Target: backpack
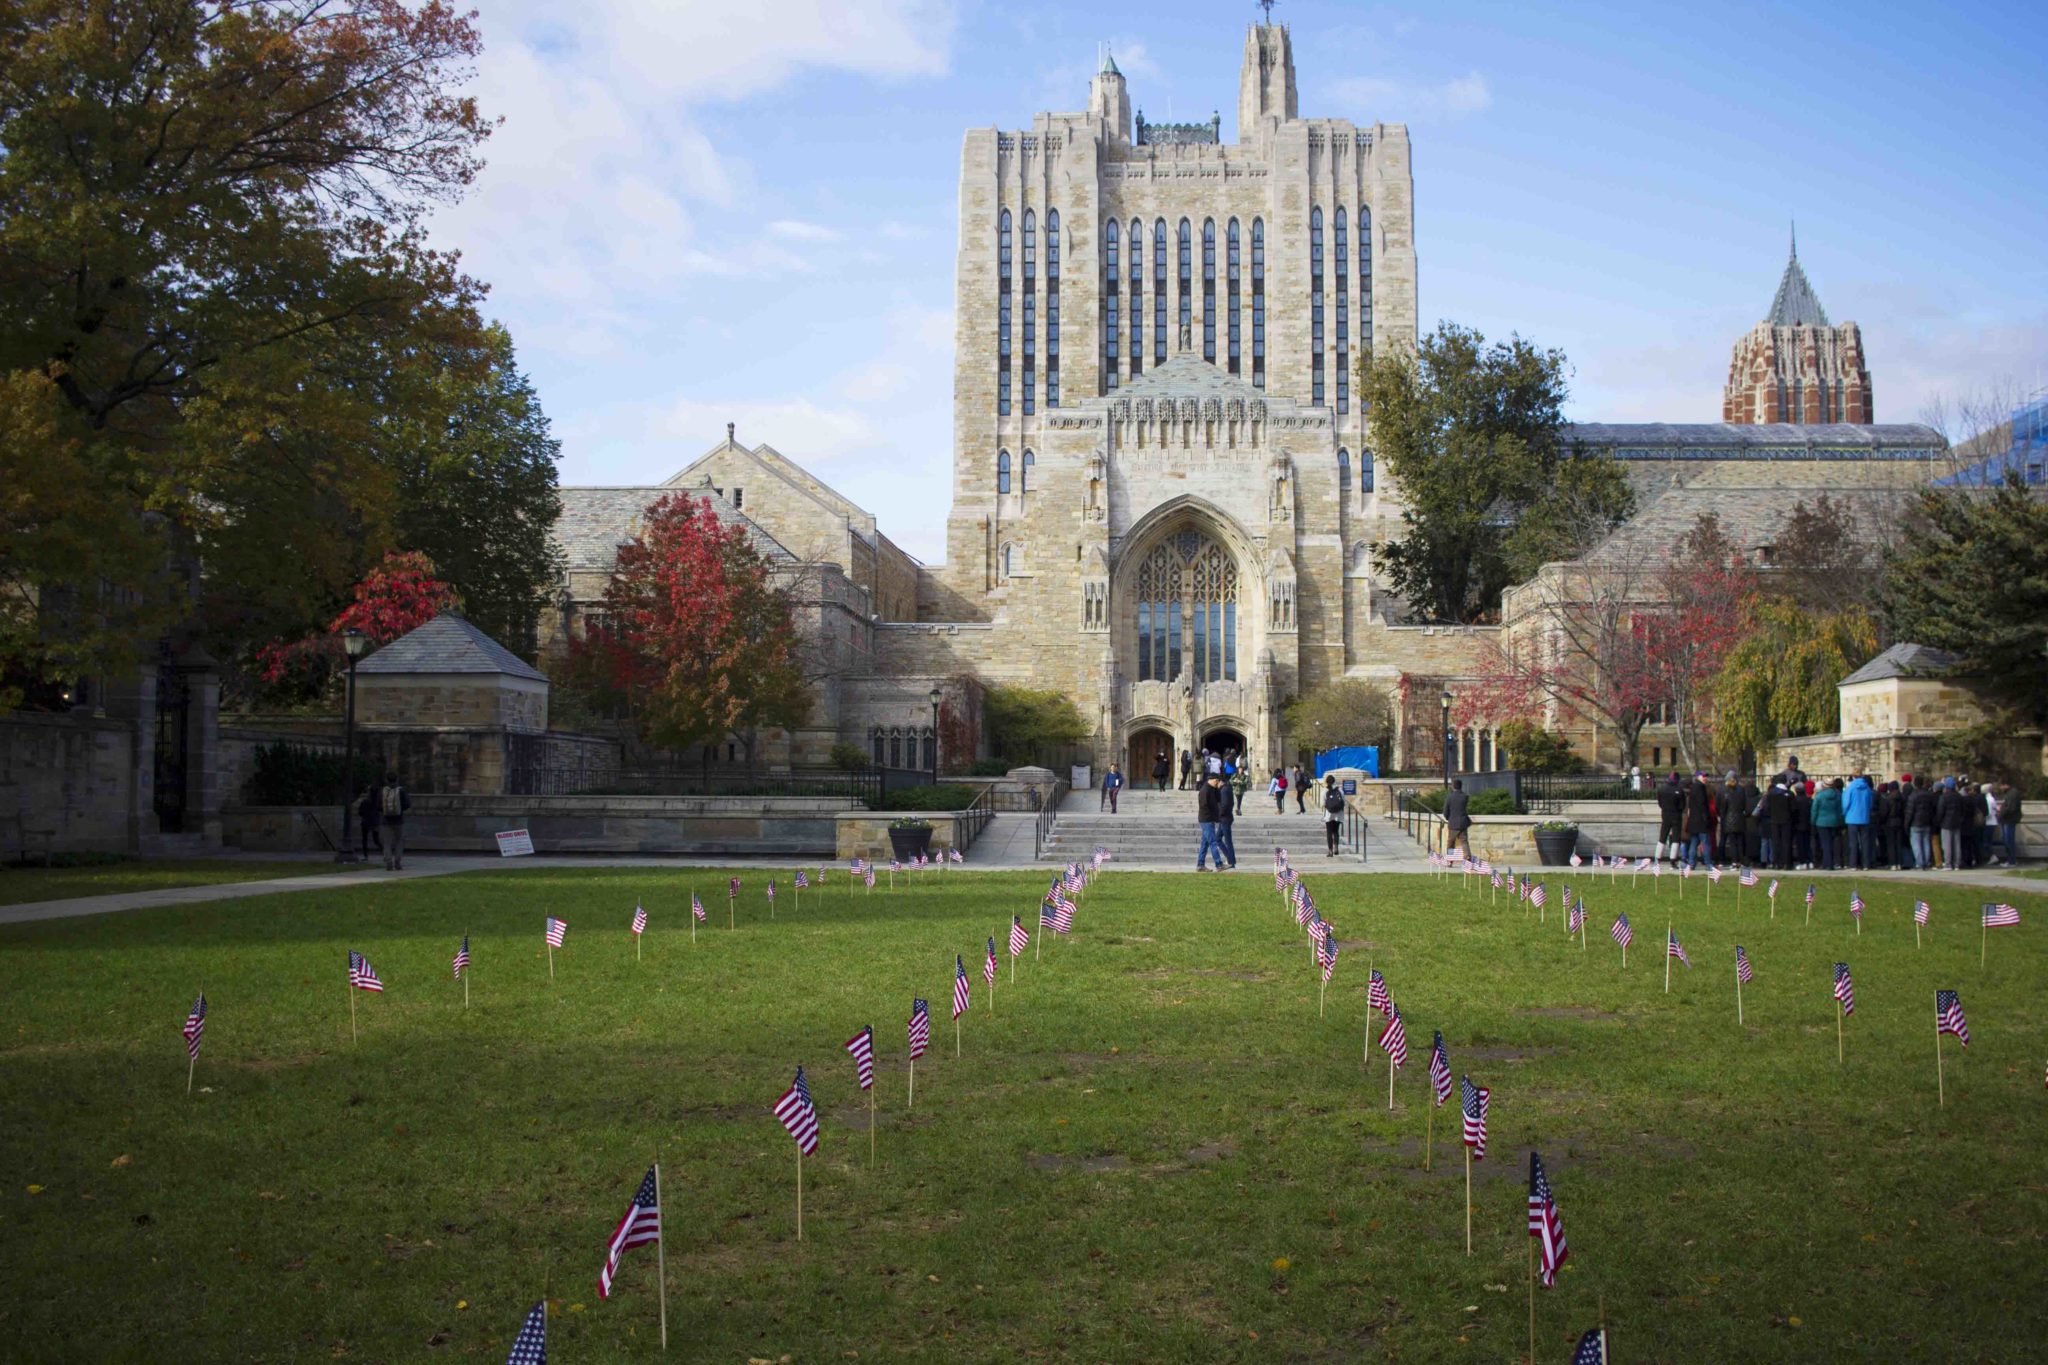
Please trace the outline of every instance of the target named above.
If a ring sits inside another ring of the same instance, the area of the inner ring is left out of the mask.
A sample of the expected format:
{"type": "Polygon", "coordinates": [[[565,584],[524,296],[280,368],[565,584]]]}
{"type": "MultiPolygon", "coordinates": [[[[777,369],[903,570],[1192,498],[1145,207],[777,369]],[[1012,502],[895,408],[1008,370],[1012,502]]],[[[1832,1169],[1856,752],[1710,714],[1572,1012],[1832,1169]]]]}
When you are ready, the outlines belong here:
{"type": "Polygon", "coordinates": [[[403,789],[394,783],[383,788],[380,797],[380,808],[383,815],[388,818],[403,818],[403,789]]]}
{"type": "Polygon", "coordinates": [[[1344,810],[1345,799],[1340,789],[1332,787],[1326,790],[1323,801],[1324,810],[1331,814],[1339,814],[1344,810]]]}

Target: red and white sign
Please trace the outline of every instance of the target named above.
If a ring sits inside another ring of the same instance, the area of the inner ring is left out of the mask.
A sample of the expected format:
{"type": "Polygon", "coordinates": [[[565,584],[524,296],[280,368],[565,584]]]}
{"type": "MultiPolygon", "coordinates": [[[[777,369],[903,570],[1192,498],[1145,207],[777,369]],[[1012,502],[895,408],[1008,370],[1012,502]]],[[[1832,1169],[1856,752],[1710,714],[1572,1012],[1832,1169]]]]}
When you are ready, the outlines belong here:
{"type": "Polygon", "coordinates": [[[530,833],[526,828],[499,832],[495,835],[501,857],[532,856],[535,851],[530,833]]]}

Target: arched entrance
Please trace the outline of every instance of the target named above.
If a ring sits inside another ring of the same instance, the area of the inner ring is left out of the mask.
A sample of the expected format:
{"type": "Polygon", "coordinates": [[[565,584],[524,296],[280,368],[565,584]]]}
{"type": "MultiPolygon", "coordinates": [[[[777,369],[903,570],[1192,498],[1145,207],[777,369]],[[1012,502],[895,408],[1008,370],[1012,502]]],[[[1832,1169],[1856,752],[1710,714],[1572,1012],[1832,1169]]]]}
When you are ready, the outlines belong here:
{"type": "Polygon", "coordinates": [[[1178,759],[1172,735],[1167,730],[1147,726],[1131,733],[1123,763],[1123,770],[1128,783],[1132,787],[1147,787],[1154,784],[1153,768],[1161,752],[1167,756],[1169,769],[1168,786],[1176,780],[1178,759]]]}
{"type": "Polygon", "coordinates": [[[1248,750],[1248,742],[1242,731],[1228,726],[1219,726],[1205,730],[1202,740],[1202,747],[1226,757],[1234,753],[1241,759],[1248,750]]]}
{"type": "Polygon", "coordinates": [[[1192,521],[1159,537],[1128,575],[1131,676],[1138,681],[1234,682],[1240,678],[1239,564],[1236,555],[1192,521]]]}

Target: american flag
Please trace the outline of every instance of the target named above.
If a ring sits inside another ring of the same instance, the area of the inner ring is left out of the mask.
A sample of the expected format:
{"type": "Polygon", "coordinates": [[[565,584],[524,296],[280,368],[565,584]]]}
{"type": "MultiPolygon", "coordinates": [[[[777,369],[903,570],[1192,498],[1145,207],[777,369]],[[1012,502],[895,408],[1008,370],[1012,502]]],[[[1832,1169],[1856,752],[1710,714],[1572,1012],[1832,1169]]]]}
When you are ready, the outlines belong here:
{"type": "Polygon", "coordinates": [[[1738,980],[1741,984],[1749,984],[1753,977],[1753,971],[1750,962],[1742,945],[1737,944],[1735,949],[1736,965],[1738,980]]]}
{"type": "Polygon", "coordinates": [[[952,1016],[956,1019],[968,1010],[971,998],[971,992],[968,978],[964,966],[964,959],[956,953],[956,978],[954,986],[952,1009],[952,1016]]]}
{"type": "Polygon", "coordinates": [[[1299,924],[1305,927],[1312,912],[1312,900],[1301,883],[1296,882],[1291,889],[1291,898],[1295,907],[1295,916],[1299,924]]]}
{"type": "Polygon", "coordinates": [[[1690,863],[1685,863],[1680,865],[1680,874],[1682,879],[1689,879],[1693,873],[1693,865],[1690,863]]]}
{"type": "Polygon", "coordinates": [[[1676,958],[1689,969],[1690,965],[1689,958],[1681,943],[1676,939],[1675,928],[1668,930],[1667,955],[1676,958]]]}
{"type": "Polygon", "coordinates": [[[1529,895],[1530,904],[1540,908],[1547,904],[1547,884],[1538,883],[1531,891],[1529,895]]]}
{"type": "Polygon", "coordinates": [[[947,850],[948,857],[950,861],[955,864],[964,864],[964,855],[956,848],[947,850]]]}
{"type": "Polygon", "coordinates": [[[1717,884],[1722,880],[1723,872],[1719,865],[1709,869],[1708,876],[1710,883],[1717,884]]]}
{"type": "Polygon", "coordinates": [[[1319,949],[1328,936],[1328,927],[1318,914],[1312,914],[1307,927],[1308,934],[1316,943],[1319,949]]]}
{"type": "Polygon", "coordinates": [[[1442,1033],[1436,1030],[1427,1067],[1427,1074],[1435,1095],[1435,1103],[1439,1107],[1448,1100],[1452,1091],[1452,1079],[1442,1033]]]}
{"type": "Polygon", "coordinates": [[[1740,870],[1738,877],[1738,884],[1746,888],[1757,886],[1759,879],[1757,873],[1751,868],[1745,867],[1740,870]]]}
{"type": "Polygon", "coordinates": [[[737,876],[728,878],[728,893],[729,899],[736,899],[741,889],[741,878],[737,876]]]}
{"type": "Polygon", "coordinates": [[[776,898],[776,884],[775,880],[771,878],[767,883],[765,891],[767,901],[772,905],[776,898]]]}
{"type": "Polygon", "coordinates": [[[1604,1326],[1587,1331],[1580,1340],[1571,1358],[1570,1365],[1608,1365],[1609,1360],[1604,1326]]]}
{"type": "Polygon", "coordinates": [[[644,934],[647,924],[647,916],[643,907],[636,906],[632,924],[632,932],[636,935],[644,934]]]}
{"type": "Polygon", "coordinates": [[[871,890],[876,883],[876,874],[873,866],[867,867],[862,875],[865,886],[871,890]]]}
{"type": "Polygon", "coordinates": [[[1774,877],[1770,882],[1767,891],[1768,897],[1774,902],[1780,888],[1780,880],[1774,877]]]}
{"type": "Polygon", "coordinates": [[[865,1090],[872,1087],[874,1078],[873,1043],[873,1031],[871,1025],[864,1028],[845,1043],[845,1050],[853,1056],[856,1063],[859,1088],[865,1090]]]}
{"type": "Polygon", "coordinates": [[[1632,943],[1632,929],[1625,913],[1621,913],[1610,930],[1610,937],[1624,949],[1632,943]]]}
{"type": "Polygon", "coordinates": [[[1390,1015],[1393,1007],[1389,991],[1382,973],[1375,968],[1369,974],[1368,1007],[1381,1011],[1383,1016],[1390,1015]]]}
{"type": "Polygon", "coordinates": [[[912,1011],[908,1023],[909,1058],[913,1061],[924,1054],[929,1042],[929,1014],[927,1002],[922,998],[914,998],[912,1011]]]}
{"type": "Polygon", "coordinates": [[[1840,1003],[1842,1014],[1847,1015],[1854,1013],[1854,995],[1853,982],[1849,966],[1845,961],[1835,963],[1833,994],[1840,1003]]]}
{"type": "Polygon", "coordinates": [[[1013,957],[1019,956],[1030,941],[1029,931],[1022,925],[1021,916],[1014,916],[1009,938],[1009,950],[1013,957]]]}
{"type": "Polygon", "coordinates": [[[1638,873],[1642,871],[1654,871],[1658,865],[1650,857],[1640,857],[1633,870],[1638,873]]]}
{"type": "Polygon", "coordinates": [[[798,1066],[793,1084],[777,1102],[773,1110],[804,1156],[814,1152],[818,1144],[819,1126],[816,1113],[802,1067],[798,1066]]]}
{"type": "Polygon", "coordinates": [[[614,1278],[624,1252],[638,1246],[659,1242],[661,1235],[661,1217],[658,1203],[656,1174],[654,1168],[650,1167],[610,1240],[606,1261],[599,1278],[599,1298],[609,1298],[614,1278]]]}
{"type": "Polygon", "coordinates": [[[1576,868],[1583,865],[1583,859],[1575,850],[1570,856],[1568,861],[1570,866],[1576,868]]]}
{"type": "Polygon", "coordinates": [[[987,942],[984,969],[985,982],[992,985],[996,977],[998,959],[993,937],[989,935],[987,942]]]}
{"type": "Polygon", "coordinates": [[[1806,906],[1810,908],[1816,902],[1817,890],[1815,884],[1809,883],[1806,888],[1804,898],[1806,906]]]}
{"type": "Polygon", "coordinates": [[[1961,1044],[1967,1048],[1969,1040],[1969,1032],[1959,1001],[1958,993],[1954,990],[1937,990],[1936,997],[1937,1023],[1937,1033],[1948,1033],[1956,1036],[1961,1044]]]}
{"type": "Polygon", "coordinates": [[[850,861],[850,874],[857,877],[865,873],[870,869],[863,857],[856,856],[850,861]]]}
{"type": "Polygon", "coordinates": [[[1852,915],[1859,917],[1864,913],[1865,904],[1858,891],[1853,888],[1849,906],[1852,915]]]}
{"type": "Polygon", "coordinates": [[[892,874],[903,871],[903,867],[899,859],[892,858],[890,868],[892,874]]]}
{"type": "Polygon", "coordinates": [[[195,1061],[199,1054],[207,1009],[203,991],[197,998],[182,1027],[182,1032],[185,1039],[189,1058],[195,1061]]]}
{"type": "Polygon", "coordinates": [[[1071,931],[1076,908],[1073,902],[1062,893],[1055,893],[1051,902],[1054,911],[1052,923],[1055,932],[1065,934],[1071,931]]]}
{"type": "Polygon", "coordinates": [[[2020,914],[2015,906],[2007,903],[1987,903],[1982,906],[1982,926],[1986,928],[1991,927],[2012,927],[2020,924],[2020,914]]]}
{"type": "Polygon", "coordinates": [[[809,888],[810,884],[805,870],[800,868],[795,871],[793,887],[798,891],[809,888]]]}
{"type": "Polygon", "coordinates": [[[1397,1007],[1392,1007],[1389,1019],[1380,1039],[1380,1047],[1390,1056],[1394,1069],[1404,1068],[1407,1057],[1404,1022],[1397,1007]]]}
{"type": "Polygon", "coordinates": [[[697,921],[705,921],[707,917],[706,912],[697,895],[693,892],[691,896],[691,910],[694,917],[697,921]]]}
{"type": "Polygon", "coordinates": [[[1917,924],[1925,925],[1930,922],[1931,914],[1931,905],[1923,899],[1915,901],[1914,914],[1914,919],[1917,924]]]}
{"type": "Polygon", "coordinates": [[[1333,974],[1339,951],[1333,932],[1325,935],[1318,943],[1318,957],[1322,968],[1321,979],[1326,985],[1333,974]]]}
{"type": "Polygon", "coordinates": [[[1491,884],[1493,888],[1498,889],[1502,887],[1503,881],[1501,874],[1498,870],[1492,870],[1490,874],[1491,884]]]}
{"type": "Polygon", "coordinates": [[[1283,871],[1276,869],[1274,876],[1276,893],[1285,895],[1287,887],[1287,880],[1283,871]]]}
{"type": "Polygon", "coordinates": [[[1538,1241],[1540,1278],[1546,1287],[1554,1286],[1558,1269],[1568,1257],[1569,1253],[1554,1197],[1539,1156],[1532,1151],[1531,1158],[1529,1194],[1529,1233],[1538,1241]]]}
{"type": "Polygon", "coordinates": [[[454,978],[459,979],[470,966],[470,957],[467,934],[465,934],[452,960],[452,973],[454,978]]]}
{"type": "Polygon", "coordinates": [[[547,945],[551,947],[562,947],[565,943],[567,923],[549,915],[546,919],[545,931],[547,945]]]}
{"type": "Polygon", "coordinates": [[[382,992],[384,987],[367,958],[352,950],[349,953],[349,983],[353,988],[364,991],[382,992]]]}
{"type": "Polygon", "coordinates": [[[1487,1121],[1490,1093],[1487,1088],[1475,1086],[1466,1075],[1461,1078],[1461,1102],[1464,1144],[1472,1149],[1472,1161],[1482,1161],[1486,1155],[1487,1121]]]}
{"type": "Polygon", "coordinates": [[[1572,904],[1568,912],[1567,929],[1568,936],[1579,933],[1583,926],[1585,918],[1583,902],[1572,904]]]}
{"type": "Polygon", "coordinates": [[[526,1316],[520,1330],[516,1336],[505,1365],[546,1365],[546,1303],[536,1303],[526,1316]]]}

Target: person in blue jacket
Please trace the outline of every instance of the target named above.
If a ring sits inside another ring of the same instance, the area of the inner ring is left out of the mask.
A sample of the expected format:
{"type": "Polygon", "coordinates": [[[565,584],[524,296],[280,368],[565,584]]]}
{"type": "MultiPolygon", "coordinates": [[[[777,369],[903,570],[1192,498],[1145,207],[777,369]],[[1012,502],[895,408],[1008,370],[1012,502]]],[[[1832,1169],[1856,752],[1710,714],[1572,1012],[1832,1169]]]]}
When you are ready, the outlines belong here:
{"type": "Polygon", "coordinates": [[[1875,800],[1874,788],[1867,776],[1859,772],[1847,783],[1842,802],[1847,844],[1845,865],[1864,871],[1875,866],[1871,841],[1871,823],[1875,800]]]}

